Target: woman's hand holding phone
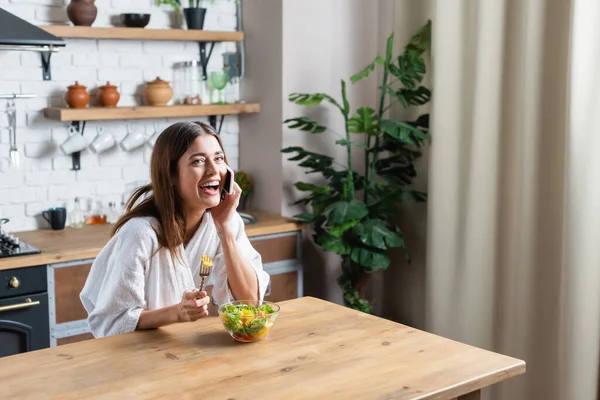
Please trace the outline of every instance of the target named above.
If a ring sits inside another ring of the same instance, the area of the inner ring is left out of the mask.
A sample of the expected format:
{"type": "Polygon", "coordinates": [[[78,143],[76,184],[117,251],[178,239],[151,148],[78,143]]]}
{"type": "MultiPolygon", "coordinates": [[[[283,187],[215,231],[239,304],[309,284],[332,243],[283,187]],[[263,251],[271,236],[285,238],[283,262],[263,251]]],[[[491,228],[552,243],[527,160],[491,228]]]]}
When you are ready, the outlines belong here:
{"type": "Polygon", "coordinates": [[[218,206],[211,209],[211,214],[219,232],[225,232],[230,226],[237,209],[242,190],[234,180],[233,172],[228,166],[232,187],[231,194],[224,190],[224,197],[218,206]]]}

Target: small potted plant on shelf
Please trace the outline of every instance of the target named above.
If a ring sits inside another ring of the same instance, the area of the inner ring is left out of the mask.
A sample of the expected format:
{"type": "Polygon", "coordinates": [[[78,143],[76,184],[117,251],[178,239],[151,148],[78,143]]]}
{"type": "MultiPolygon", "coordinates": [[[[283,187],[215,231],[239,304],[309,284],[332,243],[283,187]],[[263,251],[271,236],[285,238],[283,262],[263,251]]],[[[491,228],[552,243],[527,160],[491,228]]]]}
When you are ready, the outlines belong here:
{"type": "MultiPolygon", "coordinates": [[[[187,28],[189,29],[202,30],[204,26],[204,21],[207,8],[204,6],[207,2],[214,3],[214,0],[187,0],[188,7],[183,9],[183,13],[186,21],[187,28]]],[[[176,11],[180,11],[181,7],[181,0],[157,0],[157,5],[171,5],[176,11]]]]}
{"type": "Polygon", "coordinates": [[[239,185],[242,191],[238,208],[238,210],[243,211],[245,210],[249,194],[253,191],[254,185],[252,178],[243,170],[235,172],[234,178],[235,182],[239,185]]]}

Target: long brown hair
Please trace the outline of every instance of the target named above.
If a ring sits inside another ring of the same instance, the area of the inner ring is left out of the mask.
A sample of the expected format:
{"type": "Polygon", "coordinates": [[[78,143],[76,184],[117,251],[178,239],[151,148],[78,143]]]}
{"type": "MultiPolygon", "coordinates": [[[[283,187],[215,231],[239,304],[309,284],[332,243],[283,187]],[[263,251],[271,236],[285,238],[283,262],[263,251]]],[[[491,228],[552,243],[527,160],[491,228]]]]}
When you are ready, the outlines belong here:
{"type": "Polygon", "coordinates": [[[173,256],[177,256],[177,248],[184,241],[186,229],[186,222],[182,210],[180,198],[170,179],[178,176],[178,161],[188,149],[198,136],[211,135],[215,137],[224,152],[223,146],[219,136],[211,126],[202,122],[179,122],[168,127],[159,135],[153,149],[150,165],[150,183],[136,189],[130,197],[126,205],[126,210],[116,223],[111,233],[111,237],[127,222],[132,218],[150,216],[155,218],[159,221],[161,229],[156,232],[160,246],[167,248],[173,256]],[[140,203],[136,204],[144,195],[145,197],[140,203]]]}

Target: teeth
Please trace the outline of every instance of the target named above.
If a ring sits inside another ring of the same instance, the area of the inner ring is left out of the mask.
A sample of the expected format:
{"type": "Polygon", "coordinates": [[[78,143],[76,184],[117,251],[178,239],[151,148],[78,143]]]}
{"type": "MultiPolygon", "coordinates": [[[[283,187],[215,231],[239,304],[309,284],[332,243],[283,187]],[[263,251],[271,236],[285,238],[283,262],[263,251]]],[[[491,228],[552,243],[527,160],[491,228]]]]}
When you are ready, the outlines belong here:
{"type": "Polygon", "coordinates": [[[209,182],[208,182],[200,186],[202,188],[214,186],[218,186],[219,184],[219,182],[217,181],[211,181],[209,182]]]}

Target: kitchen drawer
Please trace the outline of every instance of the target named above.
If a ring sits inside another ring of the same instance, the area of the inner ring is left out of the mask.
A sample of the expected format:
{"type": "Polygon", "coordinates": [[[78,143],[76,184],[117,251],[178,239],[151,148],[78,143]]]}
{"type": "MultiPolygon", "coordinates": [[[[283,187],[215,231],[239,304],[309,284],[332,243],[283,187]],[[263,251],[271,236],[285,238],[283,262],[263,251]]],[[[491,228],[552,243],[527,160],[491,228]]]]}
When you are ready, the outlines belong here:
{"type": "Polygon", "coordinates": [[[54,278],[55,323],[58,324],[87,319],[87,313],[82,304],[79,296],[84,286],[91,267],[91,263],[89,263],[57,268],[53,268],[54,278]]]}
{"type": "Polygon", "coordinates": [[[252,245],[261,256],[263,264],[287,260],[294,260],[298,259],[298,234],[288,235],[275,237],[259,238],[256,239],[250,238],[252,245]]]}
{"type": "Polygon", "coordinates": [[[0,299],[10,297],[29,294],[39,292],[46,292],[47,288],[46,270],[46,266],[38,266],[36,267],[20,268],[0,271],[0,299]]]}
{"type": "Polygon", "coordinates": [[[285,273],[271,275],[271,279],[269,287],[265,295],[265,300],[273,302],[278,302],[293,299],[298,297],[298,270],[285,273]]]}

